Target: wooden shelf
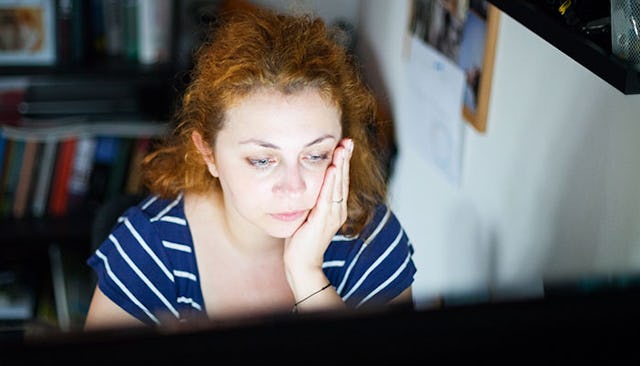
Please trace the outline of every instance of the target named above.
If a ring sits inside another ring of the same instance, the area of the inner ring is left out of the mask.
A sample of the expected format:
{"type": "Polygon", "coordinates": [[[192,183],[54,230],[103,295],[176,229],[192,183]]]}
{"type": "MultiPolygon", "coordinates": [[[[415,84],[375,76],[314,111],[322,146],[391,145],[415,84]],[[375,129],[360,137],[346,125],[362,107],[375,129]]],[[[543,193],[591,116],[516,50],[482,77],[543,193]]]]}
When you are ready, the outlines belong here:
{"type": "Polygon", "coordinates": [[[568,25],[548,10],[539,5],[540,1],[526,0],[487,0],[492,4],[539,36],[608,83],[626,95],[635,94],[640,94],[640,68],[629,64],[611,53],[610,40],[591,39],[575,28],[568,25]]]}

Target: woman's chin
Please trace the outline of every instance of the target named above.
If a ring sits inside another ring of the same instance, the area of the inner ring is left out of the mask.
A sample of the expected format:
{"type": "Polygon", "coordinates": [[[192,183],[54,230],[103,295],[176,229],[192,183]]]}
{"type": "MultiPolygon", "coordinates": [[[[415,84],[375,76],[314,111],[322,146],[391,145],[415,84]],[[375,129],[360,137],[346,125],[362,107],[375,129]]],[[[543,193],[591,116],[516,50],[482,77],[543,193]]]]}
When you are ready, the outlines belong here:
{"type": "Polygon", "coordinates": [[[298,226],[287,228],[271,228],[268,232],[269,235],[273,237],[283,239],[288,238],[294,235],[300,225],[296,225],[298,226]]]}
{"type": "Polygon", "coordinates": [[[273,237],[282,239],[292,237],[300,227],[305,220],[298,220],[295,222],[279,223],[272,225],[266,230],[269,235],[273,237]]]}

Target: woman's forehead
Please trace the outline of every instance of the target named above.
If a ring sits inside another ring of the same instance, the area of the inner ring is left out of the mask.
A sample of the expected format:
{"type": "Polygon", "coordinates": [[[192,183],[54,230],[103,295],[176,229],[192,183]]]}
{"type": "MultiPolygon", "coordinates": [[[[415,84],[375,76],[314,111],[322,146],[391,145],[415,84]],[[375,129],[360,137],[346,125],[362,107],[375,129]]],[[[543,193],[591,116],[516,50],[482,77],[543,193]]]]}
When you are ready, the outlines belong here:
{"type": "Polygon", "coordinates": [[[234,133],[271,133],[276,135],[296,133],[307,130],[311,133],[318,131],[327,131],[335,133],[340,131],[340,124],[341,114],[338,108],[324,97],[318,91],[311,89],[306,89],[290,94],[285,94],[272,90],[262,90],[254,92],[240,99],[225,112],[225,122],[222,130],[234,133]]]}

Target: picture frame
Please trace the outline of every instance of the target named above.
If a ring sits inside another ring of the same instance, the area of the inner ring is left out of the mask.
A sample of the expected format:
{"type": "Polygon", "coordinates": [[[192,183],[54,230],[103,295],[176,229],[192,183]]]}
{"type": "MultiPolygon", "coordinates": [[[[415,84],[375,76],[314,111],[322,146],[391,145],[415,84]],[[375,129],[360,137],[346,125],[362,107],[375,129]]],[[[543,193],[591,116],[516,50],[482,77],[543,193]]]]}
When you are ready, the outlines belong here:
{"type": "Polygon", "coordinates": [[[55,64],[56,58],[55,0],[0,0],[0,66],[49,66],[55,64]]]}
{"type": "Polygon", "coordinates": [[[461,108],[462,117],[467,122],[477,131],[483,134],[486,130],[490,98],[500,13],[499,9],[486,0],[413,0],[413,6],[410,27],[411,32],[425,41],[461,68],[465,75],[465,82],[463,100],[461,108]]]}
{"type": "Polygon", "coordinates": [[[486,132],[489,105],[494,67],[495,54],[499,24],[500,10],[485,0],[479,1],[470,1],[461,43],[458,65],[464,70],[466,78],[465,95],[463,99],[462,114],[464,119],[472,125],[477,131],[482,133],[486,132]]]}

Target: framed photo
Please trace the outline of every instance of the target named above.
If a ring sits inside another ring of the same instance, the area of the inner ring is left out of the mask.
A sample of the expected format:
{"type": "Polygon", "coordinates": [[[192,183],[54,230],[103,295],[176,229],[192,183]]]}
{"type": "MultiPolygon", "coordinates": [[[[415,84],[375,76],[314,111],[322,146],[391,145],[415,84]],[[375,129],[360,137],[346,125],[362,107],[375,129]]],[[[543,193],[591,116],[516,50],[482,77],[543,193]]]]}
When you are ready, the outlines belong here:
{"type": "Polygon", "coordinates": [[[56,62],[55,11],[54,0],[0,0],[0,65],[22,66],[41,65],[52,65],[56,62]]]}
{"type": "Polygon", "coordinates": [[[413,0],[413,12],[410,25],[411,32],[428,43],[459,66],[465,74],[465,83],[462,110],[462,117],[479,132],[485,132],[486,128],[491,87],[500,11],[486,0],[413,0]]]}

